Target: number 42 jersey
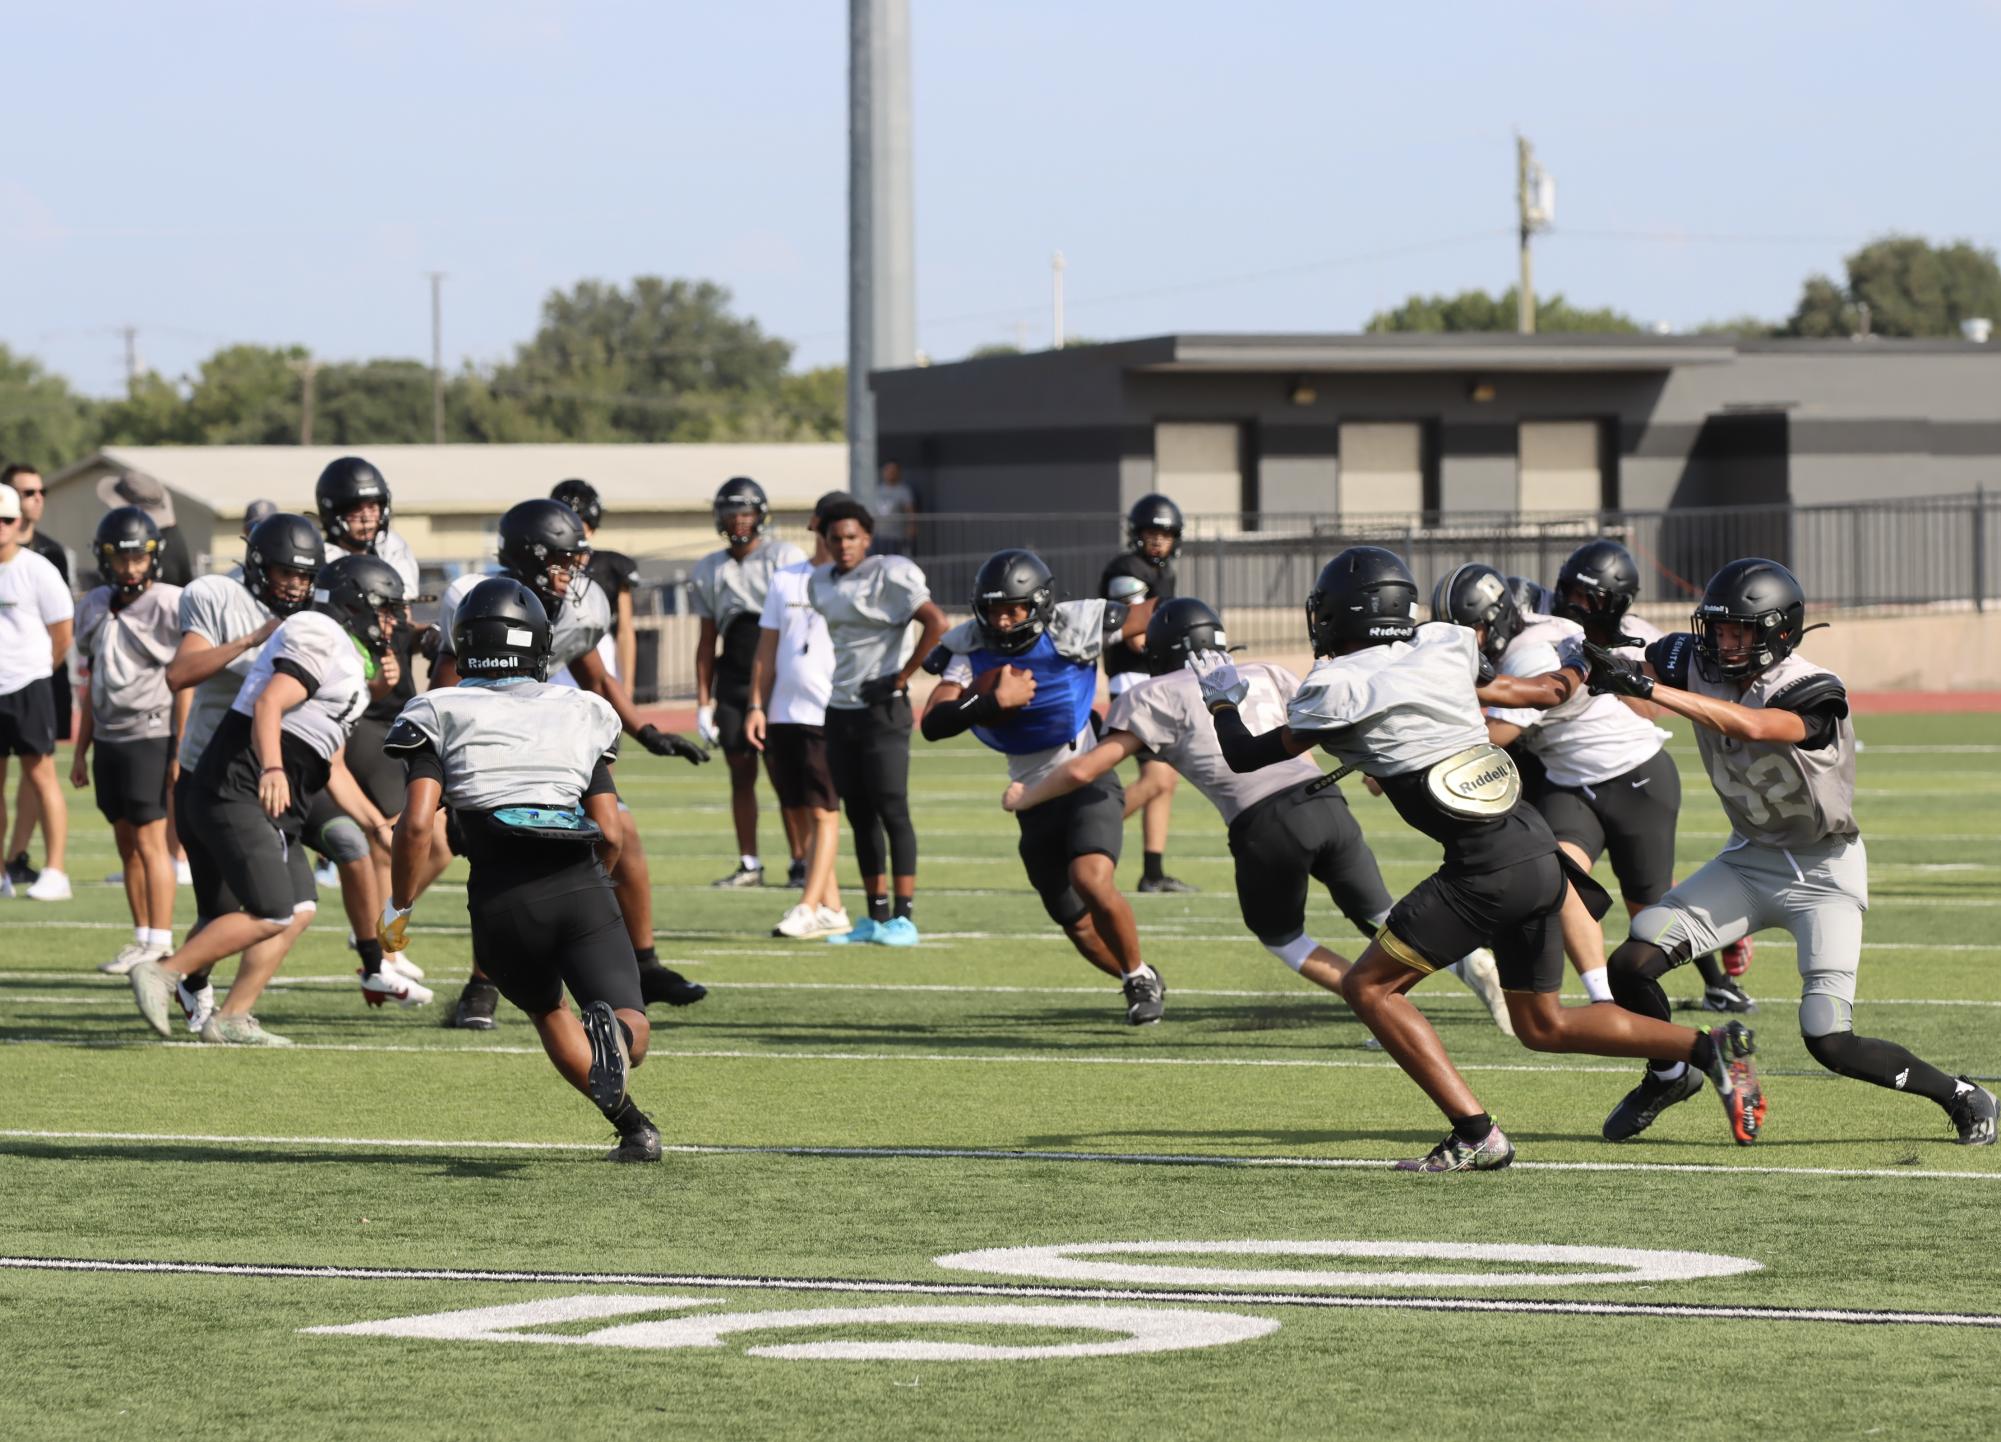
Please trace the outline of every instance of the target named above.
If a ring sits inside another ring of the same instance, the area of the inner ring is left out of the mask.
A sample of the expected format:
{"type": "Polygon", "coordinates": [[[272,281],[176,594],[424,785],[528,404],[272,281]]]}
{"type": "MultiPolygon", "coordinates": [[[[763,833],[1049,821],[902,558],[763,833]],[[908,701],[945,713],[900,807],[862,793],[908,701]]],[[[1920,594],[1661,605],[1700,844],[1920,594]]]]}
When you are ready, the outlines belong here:
{"type": "Polygon", "coordinates": [[[1773,849],[1811,848],[1860,834],[1854,815],[1856,741],[1845,690],[1838,676],[1794,653],[1765,670],[1740,694],[1735,679],[1708,680],[1696,662],[1693,635],[1668,634],[1647,648],[1647,658],[1663,682],[1692,693],[1757,709],[1783,709],[1800,715],[1808,733],[1799,743],[1741,741],[1700,725],[1693,727],[1702,761],[1737,836],[1773,849]]]}

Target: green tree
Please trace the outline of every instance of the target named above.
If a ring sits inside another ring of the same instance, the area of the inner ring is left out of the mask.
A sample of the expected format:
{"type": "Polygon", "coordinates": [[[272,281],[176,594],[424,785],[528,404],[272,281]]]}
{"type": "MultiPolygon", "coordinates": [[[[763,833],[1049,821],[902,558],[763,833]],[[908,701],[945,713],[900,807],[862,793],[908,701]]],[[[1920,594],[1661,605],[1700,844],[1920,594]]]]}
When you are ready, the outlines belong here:
{"type": "MultiPolygon", "coordinates": [[[[1515,331],[1518,320],[1518,288],[1512,287],[1498,296],[1474,289],[1451,296],[1410,296],[1401,306],[1373,315],[1364,328],[1371,333],[1396,332],[1446,333],[1515,331]]],[[[1559,293],[1538,301],[1536,329],[1544,333],[1638,333],[1644,328],[1629,316],[1609,308],[1591,310],[1574,307],[1559,293]]]]}
{"type": "Polygon", "coordinates": [[[422,443],[433,439],[433,382],[430,367],[413,359],[384,359],[358,363],[323,365],[316,374],[314,440],[322,444],[350,445],[422,443]]]}
{"type": "Polygon", "coordinates": [[[0,345],[0,457],[31,463],[50,471],[84,456],[91,449],[95,430],[93,408],[88,399],[73,392],[65,378],[47,371],[32,358],[17,356],[0,345]]]}
{"type": "Polygon", "coordinates": [[[189,442],[190,413],[180,389],[154,371],[148,371],[135,379],[126,396],[98,406],[98,446],[183,444],[189,442]]]}
{"type": "Polygon", "coordinates": [[[1847,336],[1864,330],[1862,306],[1867,306],[1867,333],[1903,337],[1958,337],[1963,320],[1976,317],[2001,320],[2001,270],[1994,251],[1962,241],[1936,247],[1919,237],[1894,235],[1870,243],[1845,259],[1846,287],[1823,275],[1810,276],[1785,331],[1804,337],[1847,336]]]}
{"type": "Polygon", "coordinates": [[[187,439],[195,444],[287,444],[298,442],[304,386],[298,367],[309,358],[305,348],[235,345],[219,350],[203,362],[188,399],[187,439]]]}
{"type": "Polygon", "coordinates": [[[1726,336],[1741,338],[1764,338],[1786,333],[1784,324],[1749,314],[1743,314],[1722,319],[1703,322],[1691,328],[1691,334],[1726,336]]]}

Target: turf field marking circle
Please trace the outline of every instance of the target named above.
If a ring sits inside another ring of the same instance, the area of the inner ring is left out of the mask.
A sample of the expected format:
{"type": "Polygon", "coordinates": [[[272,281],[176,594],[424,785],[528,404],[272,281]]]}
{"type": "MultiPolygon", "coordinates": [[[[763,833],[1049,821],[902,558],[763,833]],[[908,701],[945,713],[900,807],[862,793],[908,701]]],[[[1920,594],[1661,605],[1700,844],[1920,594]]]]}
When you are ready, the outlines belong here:
{"type": "Polygon", "coordinates": [[[1679,1281],[1737,1275],[1763,1269],[1754,1259],[1693,1252],[1535,1244],[1333,1240],[1187,1241],[1092,1242],[978,1250],[937,1256],[933,1262],[946,1269],[1052,1280],[1191,1287],[1465,1287],[1562,1286],[1679,1281]],[[1606,1270],[1561,1272],[1331,1271],[1290,1268],[1266,1270],[1147,1264],[1095,1259],[1113,1255],[1204,1255],[1441,1260],[1598,1267],[1606,1270]]]}

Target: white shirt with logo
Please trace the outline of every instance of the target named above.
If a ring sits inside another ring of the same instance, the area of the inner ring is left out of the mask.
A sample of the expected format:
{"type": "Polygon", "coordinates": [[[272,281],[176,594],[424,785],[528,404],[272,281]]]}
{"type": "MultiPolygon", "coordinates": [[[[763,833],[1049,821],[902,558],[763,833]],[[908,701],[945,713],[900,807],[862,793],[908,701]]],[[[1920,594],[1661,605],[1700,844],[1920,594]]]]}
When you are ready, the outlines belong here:
{"type": "Polygon", "coordinates": [[[0,563],[0,695],[9,695],[53,674],[50,628],[74,618],[74,599],[56,566],[23,545],[10,562],[0,563]]]}

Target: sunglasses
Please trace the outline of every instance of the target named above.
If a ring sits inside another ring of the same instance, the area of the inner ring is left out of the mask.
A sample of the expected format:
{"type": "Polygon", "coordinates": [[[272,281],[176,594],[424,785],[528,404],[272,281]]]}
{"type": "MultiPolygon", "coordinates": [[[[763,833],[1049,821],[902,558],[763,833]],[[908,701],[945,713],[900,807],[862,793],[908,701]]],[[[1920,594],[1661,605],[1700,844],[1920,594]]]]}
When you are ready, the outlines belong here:
{"type": "Polygon", "coordinates": [[[45,496],[45,490],[41,488],[29,489],[16,486],[14,488],[19,496],[24,499],[45,496]]]}
{"type": "Polygon", "coordinates": [[[11,526],[19,523],[19,518],[11,517],[0,517],[0,526],[11,526]]]}

